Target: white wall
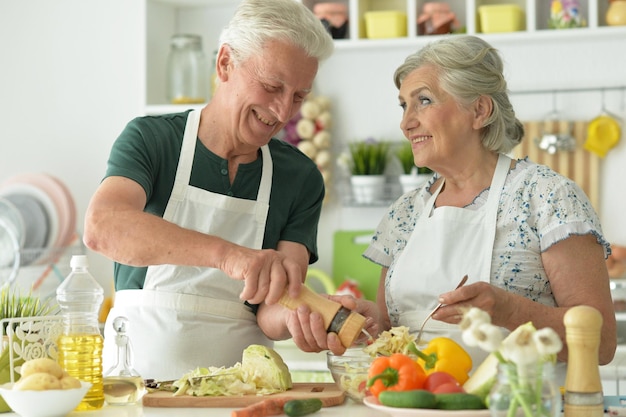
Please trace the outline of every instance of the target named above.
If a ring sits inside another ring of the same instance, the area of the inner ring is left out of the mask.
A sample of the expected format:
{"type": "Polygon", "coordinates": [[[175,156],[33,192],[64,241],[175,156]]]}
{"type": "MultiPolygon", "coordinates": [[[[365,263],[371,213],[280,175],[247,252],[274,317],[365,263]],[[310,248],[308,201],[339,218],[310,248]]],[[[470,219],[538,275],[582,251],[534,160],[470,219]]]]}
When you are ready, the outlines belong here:
{"type": "MultiPolygon", "coordinates": [[[[144,65],[145,13],[141,9],[141,2],[121,0],[30,0],[24,1],[0,0],[0,182],[16,174],[44,171],[61,179],[74,195],[79,215],[77,228],[80,233],[89,198],[102,178],[110,146],[127,121],[141,112],[144,88],[140,75],[144,65]]],[[[111,264],[101,257],[89,254],[93,273],[109,291],[112,276],[111,264]]]]}

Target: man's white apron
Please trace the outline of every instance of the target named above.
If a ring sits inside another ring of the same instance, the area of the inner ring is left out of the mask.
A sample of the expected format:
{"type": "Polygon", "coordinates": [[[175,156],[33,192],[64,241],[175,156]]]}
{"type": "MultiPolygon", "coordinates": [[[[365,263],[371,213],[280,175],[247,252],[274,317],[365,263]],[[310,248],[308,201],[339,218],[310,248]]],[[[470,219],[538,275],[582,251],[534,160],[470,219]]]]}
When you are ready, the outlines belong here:
{"type": "MultiPolygon", "coordinates": [[[[115,317],[122,315],[129,319],[129,334],[134,353],[134,367],[142,377],[163,380],[180,378],[183,374],[197,367],[230,366],[241,360],[242,351],[251,344],[273,345],[258,327],[255,314],[237,298],[244,287],[243,281],[231,279],[221,270],[210,268],[170,265],[148,266],[144,288],[140,290],[123,290],[116,293],[114,307],[109,314],[105,329],[104,367],[105,371],[116,362],[115,334],[111,324],[115,317]]],[[[188,117],[174,186],[163,218],[185,228],[220,237],[236,244],[254,249],[261,249],[269,206],[273,168],[270,152],[267,146],[262,146],[263,170],[257,201],[236,198],[210,192],[189,185],[195,150],[200,112],[192,110],[188,117]]]]}

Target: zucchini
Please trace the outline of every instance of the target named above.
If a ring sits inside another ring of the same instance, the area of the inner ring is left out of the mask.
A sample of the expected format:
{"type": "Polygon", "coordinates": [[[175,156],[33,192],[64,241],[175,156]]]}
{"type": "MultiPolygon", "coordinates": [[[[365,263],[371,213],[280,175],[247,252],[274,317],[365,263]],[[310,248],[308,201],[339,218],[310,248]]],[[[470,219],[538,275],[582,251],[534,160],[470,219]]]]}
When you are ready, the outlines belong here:
{"type": "Polygon", "coordinates": [[[283,410],[286,415],[290,417],[298,417],[303,416],[314,413],[318,411],[322,408],[322,401],[318,398],[313,398],[309,399],[299,399],[287,401],[283,406],[283,410]]]}
{"type": "Polygon", "coordinates": [[[435,394],[436,400],[436,408],[446,410],[466,410],[485,409],[486,407],[482,399],[477,395],[466,393],[443,393],[441,394],[435,394]]]}
{"type": "Polygon", "coordinates": [[[417,390],[397,391],[389,391],[389,390],[380,392],[378,399],[381,404],[391,407],[404,408],[417,408],[432,409],[436,407],[436,395],[424,389],[415,389],[417,390]]]}

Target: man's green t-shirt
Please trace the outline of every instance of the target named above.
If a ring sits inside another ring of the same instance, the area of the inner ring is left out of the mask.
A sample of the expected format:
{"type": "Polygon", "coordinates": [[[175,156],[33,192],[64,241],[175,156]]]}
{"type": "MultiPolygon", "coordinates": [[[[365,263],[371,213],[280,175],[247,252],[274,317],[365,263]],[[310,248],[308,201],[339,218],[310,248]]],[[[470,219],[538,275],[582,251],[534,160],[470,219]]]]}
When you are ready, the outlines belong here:
{"type": "MultiPolygon", "coordinates": [[[[134,180],[144,188],[147,198],[145,211],[162,217],[172,190],[181,149],[184,130],[189,111],[181,113],[140,117],[129,122],[114,144],[108,162],[106,176],[121,176],[134,180]]],[[[263,249],[275,249],[280,240],[302,243],[311,252],[310,264],[318,259],[316,240],[318,223],[325,191],[322,176],[314,162],[295,147],[277,139],[272,139],[269,144],[273,165],[272,185],[269,210],[263,243],[263,249]]],[[[262,159],[260,151],[258,160],[239,166],[234,182],[230,185],[227,161],[213,153],[197,140],[190,182],[193,186],[217,193],[252,200],[256,199],[261,177],[262,159]]],[[[114,263],[115,290],[143,288],[147,268],[130,266],[114,263]]]]}

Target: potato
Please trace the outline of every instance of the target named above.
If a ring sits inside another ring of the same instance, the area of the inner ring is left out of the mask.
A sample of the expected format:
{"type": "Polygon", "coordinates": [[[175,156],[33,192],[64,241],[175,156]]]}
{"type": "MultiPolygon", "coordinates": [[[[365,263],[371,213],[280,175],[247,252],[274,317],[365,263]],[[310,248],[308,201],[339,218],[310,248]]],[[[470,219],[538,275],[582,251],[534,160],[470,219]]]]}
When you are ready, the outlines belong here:
{"type": "Polygon", "coordinates": [[[24,363],[21,368],[21,374],[23,378],[32,374],[41,373],[47,373],[53,375],[55,378],[60,379],[63,377],[63,370],[61,366],[55,361],[49,358],[39,358],[35,359],[32,359],[25,362],[24,363]]]}
{"type": "Polygon", "coordinates": [[[64,375],[60,380],[61,389],[71,389],[80,388],[81,386],[80,380],[72,376],[68,375],[64,375]]]}
{"type": "Polygon", "coordinates": [[[14,385],[13,390],[42,390],[61,389],[61,384],[59,379],[53,375],[48,373],[41,372],[37,373],[33,373],[25,377],[20,378],[20,380],[14,385]]]}

